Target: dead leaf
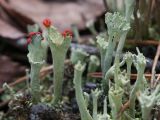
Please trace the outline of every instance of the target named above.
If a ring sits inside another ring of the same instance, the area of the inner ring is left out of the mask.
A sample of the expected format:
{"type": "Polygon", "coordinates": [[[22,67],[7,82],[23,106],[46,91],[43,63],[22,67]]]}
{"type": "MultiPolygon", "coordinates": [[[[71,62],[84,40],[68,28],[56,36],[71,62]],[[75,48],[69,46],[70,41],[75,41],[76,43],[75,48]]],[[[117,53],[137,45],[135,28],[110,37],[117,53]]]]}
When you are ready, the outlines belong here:
{"type": "Polygon", "coordinates": [[[4,82],[5,82],[9,83],[14,81],[17,77],[21,77],[20,76],[25,74],[25,67],[20,65],[20,64],[17,63],[12,61],[11,59],[6,56],[0,56],[0,66],[1,64],[0,71],[0,87],[2,86],[4,82]]]}
{"type": "Polygon", "coordinates": [[[58,27],[61,30],[63,30],[67,28],[70,28],[71,24],[75,24],[81,29],[85,28],[85,22],[87,22],[83,19],[83,15],[87,20],[95,19],[98,15],[99,16],[103,13],[105,9],[102,0],[75,0],[63,2],[53,1],[54,2],[49,2],[38,0],[15,0],[10,0],[10,4],[16,11],[20,12],[25,15],[32,19],[41,25],[43,19],[46,18],[51,18],[53,21],[54,25],[58,27]]]}

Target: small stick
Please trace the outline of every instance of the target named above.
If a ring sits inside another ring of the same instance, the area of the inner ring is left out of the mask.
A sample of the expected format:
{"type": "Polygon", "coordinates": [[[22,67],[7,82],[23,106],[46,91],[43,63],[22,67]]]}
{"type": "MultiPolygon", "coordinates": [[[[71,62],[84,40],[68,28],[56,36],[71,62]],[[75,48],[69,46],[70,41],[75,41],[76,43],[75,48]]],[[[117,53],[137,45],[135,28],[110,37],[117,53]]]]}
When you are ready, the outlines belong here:
{"type": "Polygon", "coordinates": [[[159,45],[159,41],[153,40],[141,40],[143,41],[137,40],[127,40],[126,42],[127,44],[140,45],[155,45],[155,46],[159,45]]]}
{"type": "MultiPolygon", "coordinates": [[[[96,78],[102,78],[102,73],[100,72],[95,72],[93,73],[89,73],[88,76],[96,78]]],[[[131,78],[132,80],[137,78],[137,74],[131,74],[131,78]]],[[[145,77],[149,79],[151,78],[151,74],[144,74],[145,77]]],[[[159,74],[154,75],[158,77],[160,74],[159,74]]]]}
{"type": "Polygon", "coordinates": [[[152,72],[151,81],[151,87],[153,87],[155,82],[154,78],[155,74],[155,71],[158,60],[160,56],[160,43],[159,41],[159,45],[158,45],[156,54],[154,60],[152,68],[152,72]]]}
{"type": "Polygon", "coordinates": [[[121,116],[122,113],[128,108],[129,108],[130,103],[129,99],[124,105],[123,104],[119,112],[118,117],[121,116]]]}
{"type": "MultiPolygon", "coordinates": [[[[41,69],[40,74],[40,78],[44,77],[45,76],[50,73],[51,73],[52,69],[53,71],[53,66],[51,65],[46,67],[45,67],[41,69]]],[[[17,80],[9,84],[10,87],[12,87],[27,80],[27,76],[24,76],[17,79],[17,80]]],[[[3,88],[0,88],[0,94],[5,91],[4,90],[3,88]]],[[[65,60],[65,64],[69,63],[71,61],[69,60],[65,60]]]]}

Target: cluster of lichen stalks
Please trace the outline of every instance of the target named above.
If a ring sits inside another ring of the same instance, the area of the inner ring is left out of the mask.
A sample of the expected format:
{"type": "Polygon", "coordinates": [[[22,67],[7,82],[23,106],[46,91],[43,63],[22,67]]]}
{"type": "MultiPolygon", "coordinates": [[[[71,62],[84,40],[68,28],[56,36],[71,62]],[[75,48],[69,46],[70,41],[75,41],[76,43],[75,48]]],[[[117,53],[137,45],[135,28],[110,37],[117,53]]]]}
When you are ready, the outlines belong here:
{"type": "MultiPolygon", "coordinates": [[[[102,79],[102,87],[98,89],[92,90],[91,94],[93,103],[93,110],[91,115],[88,109],[88,105],[90,101],[89,93],[84,93],[81,86],[82,78],[82,74],[85,68],[85,64],[84,60],[89,55],[82,50],[78,49],[74,50],[71,55],[71,60],[74,65],[75,63],[74,78],[75,92],[77,103],[79,107],[81,118],[83,120],[131,120],[140,119],[135,117],[136,111],[135,103],[138,98],[141,107],[142,115],[142,120],[149,120],[151,116],[151,112],[153,107],[157,103],[160,98],[160,85],[155,86],[155,90],[147,91],[148,84],[144,76],[144,72],[146,63],[145,57],[137,49],[138,55],[133,54],[128,52],[124,55],[121,54],[123,48],[127,33],[130,28],[130,19],[134,9],[134,0],[126,0],[125,4],[126,6],[126,12],[125,17],[117,13],[107,13],[105,17],[105,22],[107,25],[107,33],[101,34],[97,36],[97,45],[99,49],[101,57],[102,79]],[[137,78],[135,84],[130,84],[131,74],[131,67],[133,63],[137,71],[137,78]],[[98,114],[98,99],[102,94],[105,96],[103,104],[103,112],[98,114]],[[129,108],[121,114],[120,112],[121,108],[126,100],[129,100],[129,108]],[[123,71],[120,69],[126,62],[127,69],[123,71]],[[114,64],[112,65],[114,51],[116,51],[115,55],[114,64]],[[107,111],[110,106],[111,110],[107,111]],[[111,77],[113,79],[111,82],[111,77]]],[[[72,34],[69,30],[67,30],[61,34],[51,23],[50,19],[45,19],[43,23],[46,29],[43,35],[35,29],[30,31],[28,42],[28,51],[29,49],[28,57],[31,67],[30,75],[31,83],[30,83],[32,99],[33,105],[41,102],[39,75],[41,69],[45,62],[48,44],[52,54],[53,64],[53,74],[54,72],[53,82],[54,90],[52,104],[54,106],[58,104],[61,100],[62,94],[62,89],[64,69],[64,63],[67,51],[70,46],[72,34]]],[[[92,72],[96,70],[96,68],[99,64],[96,56],[91,56],[88,71],[92,72]]]]}

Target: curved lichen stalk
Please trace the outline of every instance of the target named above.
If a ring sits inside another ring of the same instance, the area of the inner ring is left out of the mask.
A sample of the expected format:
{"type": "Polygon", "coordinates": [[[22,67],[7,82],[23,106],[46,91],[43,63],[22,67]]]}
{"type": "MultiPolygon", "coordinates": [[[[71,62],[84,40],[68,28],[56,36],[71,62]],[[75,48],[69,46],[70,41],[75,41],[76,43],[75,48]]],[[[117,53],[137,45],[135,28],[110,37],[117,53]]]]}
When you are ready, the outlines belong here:
{"type": "Polygon", "coordinates": [[[136,60],[133,62],[136,68],[138,73],[137,78],[132,90],[131,89],[130,98],[130,111],[131,117],[135,118],[135,106],[136,94],[139,90],[143,90],[143,78],[144,80],[143,76],[146,64],[146,60],[142,53],[141,54],[137,48],[138,55],[136,56],[136,60]]]}
{"type": "Polygon", "coordinates": [[[64,72],[64,62],[68,49],[70,46],[72,35],[72,33],[68,30],[64,31],[64,33],[62,34],[59,32],[57,30],[54,26],[51,26],[51,23],[49,20],[44,20],[44,22],[43,22],[47,29],[47,33],[46,34],[50,49],[51,49],[52,56],[53,62],[53,68],[54,76],[53,80],[54,84],[54,95],[52,104],[55,105],[58,103],[61,98],[62,94],[62,88],[64,72]],[[49,23],[50,25],[48,25],[49,23]]]}
{"type": "Polygon", "coordinates": [[[75,87],[76,97],[77,103],[79,107],[81,118],[81,120],[93,120],[93,119],[90,114],[88,110],[87,109],[85,102],[84,96],[83,95],[83,91],[81,87],[82,78],[82,74],[84,70],[85,66],[86,65],[82,65],[80,61],[75,65],[74,76],[74,81],[75,87]]]}
{"type": "Polygon", "coordinates": [[[42,40],[43,39],[41,34],[40,33],[36,33],[32,32],[31,34],[30,32],[30,38],[28,40],[28,44],[29,42],[28,48],[29,52],[27,56],[31,65],[31,69],[30,73],[31,83],[30,85],[31,89],[32,99],[33,103],[41,102],[40,101],[40,87],[39,74],[40,70],[42,67],[45,61],[45,54],[46,46],[43,45],[42,40]]]}

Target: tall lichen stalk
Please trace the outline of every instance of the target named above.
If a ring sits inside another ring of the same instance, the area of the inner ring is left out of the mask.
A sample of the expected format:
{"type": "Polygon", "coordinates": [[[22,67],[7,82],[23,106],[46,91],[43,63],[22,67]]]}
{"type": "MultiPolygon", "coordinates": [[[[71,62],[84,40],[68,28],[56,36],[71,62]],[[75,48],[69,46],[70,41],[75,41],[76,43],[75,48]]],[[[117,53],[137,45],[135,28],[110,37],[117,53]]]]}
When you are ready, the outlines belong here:
{"type": "Polygon", "coordinates": [[[62,96],[62,89],[64,73],[64,63],[67,52],[70,46],[72,35],[73,34],[69,31],[68,30],[63,32],[62,34],[59,32],[58,31],[55,27],[51,25],[48,26],[44,23],[47,23],[47,20],[43,22],[46,27],[46,37],[48,38],[46,38],[49,44],[49,46],[51,50],[53,62],[53,71],[54,75],[53,79],[54,87],[54,92],[52,104],[53,106],[57,104],[60,100],[62,96]]]}
{"type": "Polygon", "coordinates": [[[84,70],[85,66],[86,65],[82,65],[80,61],[75,65],[74,76],[74,80],[75,88],[77,104],[78,104],[81,116],[81,119],[84,120],[93,120],[87,109],[85,102],[84,96],[83,95],[83,91],[81,87],[82,78],[82,74],[84,70]]]}
{"type": "Polygon", "coordinates": [[[29,52],[27,56],[28,56],[29,61],[31,65],[31,69],[30,74],[31,81],[30,88],[31,86],[32,101],[33,103],[37,103],[40,102],[40,87],[39,74],[42,67],[45,62],[45,53],[46,47],[43,43],[42,39],[43,39],[41,34],[40,33],[32,32],[31,31],[30,36],[28,40],[28,45],[29,43],[28,48],[29,52]]]}
{"type": "MultiPolygon", "coordinates": [[[[105,23],[107,24],[108,32],[107,30],[108,37],[107,41],[103,36],[98,36],[97,39],[98,46],[100,50],[101,56],[101,62],[103,77],[103,89],[105,93],[108,93],[109,87],[109,79],[105,79],[105,75],[108,74],[109,70],[110,69],[113,58],[113,54],[116,48],[116,44],[119,40],[123,34],[124,33],[125,33],[130,29],[130,25],[123,16],[122,16],[117,12],[113,13],[115,14],[110,13],[106,13],[105,18],[105,23]]],[[[119,58],[119,57],[116,57],[116,59],[119,58]]],[[[119,54],[115,54],[117,55],[119,56],[119,54]]]]}
{"type": "Polygon", "coordinates": [[[131,89],[130,98],[130,114],[134,119],[135,117],[135,107],[136,93],[140,90],[142,90],[143,86],[142,88],[143,84],[143,76],[146,64],[146,60],[142,53],[141,54],[137,48],[138,54],[136,57],[136,60],[134,60],[134,64],[136,68],[138,73],[136,81],[132,90],[131,89]]]}

